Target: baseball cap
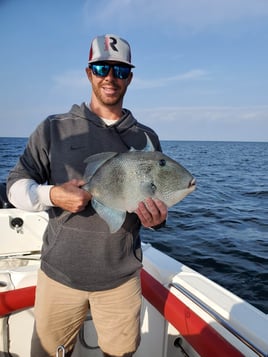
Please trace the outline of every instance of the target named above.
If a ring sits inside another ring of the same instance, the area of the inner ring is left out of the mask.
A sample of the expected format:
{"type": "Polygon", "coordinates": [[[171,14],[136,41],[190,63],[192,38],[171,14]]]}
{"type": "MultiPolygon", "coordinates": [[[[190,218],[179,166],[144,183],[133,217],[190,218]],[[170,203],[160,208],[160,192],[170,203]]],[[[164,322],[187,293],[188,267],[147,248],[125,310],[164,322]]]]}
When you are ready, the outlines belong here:
{"type": "Polygon", "coordinates": [[[116,35],[110,34],[98,36],[93,39],[91,45],[89,55],[89,63],[104,61],[115,61],[119,62],[124,63],[132,67],[136,67],[131,63],[131,51],[129,43],[125,40],[121,38],[116,35]]]}

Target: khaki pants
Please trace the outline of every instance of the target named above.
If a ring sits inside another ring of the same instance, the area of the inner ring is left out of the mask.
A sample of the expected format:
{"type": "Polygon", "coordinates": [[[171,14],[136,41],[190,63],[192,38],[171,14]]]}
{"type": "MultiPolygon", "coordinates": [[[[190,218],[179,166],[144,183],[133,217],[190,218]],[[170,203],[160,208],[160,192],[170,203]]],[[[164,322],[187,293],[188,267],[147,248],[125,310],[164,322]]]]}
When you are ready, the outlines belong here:
{"type": "Polygon", "coordinates": [[[32,339],[32,344],[31,357],[54,357],[58,346],[63,344],[67,351],[71,351],[74,347],[77,335],[90,307],[93,320],[98,336],[98,343],[102,351],[110,355],[121,356],[127,353],[134,352],[138,347],[140,340],[140,321],[141,293],[139,273],[128,281],[120,286],[116,288],[104,291],[88,292],[70,288],[55,281],[46,276],[43,271],[39,271],[36,293],[35,310],[35,327],[32,339]]]}

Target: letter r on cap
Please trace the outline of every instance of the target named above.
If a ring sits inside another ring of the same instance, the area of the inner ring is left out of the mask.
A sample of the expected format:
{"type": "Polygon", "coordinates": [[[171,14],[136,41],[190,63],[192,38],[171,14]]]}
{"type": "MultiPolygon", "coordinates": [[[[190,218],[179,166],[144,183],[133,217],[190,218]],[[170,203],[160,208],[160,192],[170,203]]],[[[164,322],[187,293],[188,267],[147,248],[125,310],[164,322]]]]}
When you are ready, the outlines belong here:
{"type": "Polygon", "coordinates": [[[110,46],[113,50],[118,52],[118,50],[116,46],[115,46],[117,43],[117,39],[113,37],[108,37],[110,38],[106,38],[106,49],[108,49],[109,44],[110,46]]]}

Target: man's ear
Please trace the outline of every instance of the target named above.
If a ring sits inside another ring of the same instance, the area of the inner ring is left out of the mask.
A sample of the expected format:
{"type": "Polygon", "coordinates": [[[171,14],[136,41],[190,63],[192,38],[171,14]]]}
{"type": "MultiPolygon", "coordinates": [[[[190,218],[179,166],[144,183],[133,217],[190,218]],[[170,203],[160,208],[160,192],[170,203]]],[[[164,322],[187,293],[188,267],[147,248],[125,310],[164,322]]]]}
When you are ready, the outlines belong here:
{"type": "Polygon", "coordinates": [[[87,74],[87,76],[90,82],[92,81],[92,72],[90,68],[88,67],[86,67],[85,70],[87,74]]]}
{"type": "Polygon", "coordinates": [[[127,84],[129,85],[131,83],[133,76],[133,72],[130,72],[130,73],[127,79],[127,84]]]}

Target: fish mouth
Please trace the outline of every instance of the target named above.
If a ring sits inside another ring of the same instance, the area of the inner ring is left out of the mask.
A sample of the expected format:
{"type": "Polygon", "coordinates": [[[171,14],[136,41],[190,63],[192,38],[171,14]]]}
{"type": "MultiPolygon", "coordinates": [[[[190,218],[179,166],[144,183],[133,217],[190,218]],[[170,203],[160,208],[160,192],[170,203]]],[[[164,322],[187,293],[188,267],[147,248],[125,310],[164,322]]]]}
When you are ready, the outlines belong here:
{"type": "Polygon", "coordinates": [[[196,187],[196,179],[194,178],[189,182],[188,189],[191,189],[189,190],[194,191],[196,187]]]}

